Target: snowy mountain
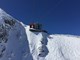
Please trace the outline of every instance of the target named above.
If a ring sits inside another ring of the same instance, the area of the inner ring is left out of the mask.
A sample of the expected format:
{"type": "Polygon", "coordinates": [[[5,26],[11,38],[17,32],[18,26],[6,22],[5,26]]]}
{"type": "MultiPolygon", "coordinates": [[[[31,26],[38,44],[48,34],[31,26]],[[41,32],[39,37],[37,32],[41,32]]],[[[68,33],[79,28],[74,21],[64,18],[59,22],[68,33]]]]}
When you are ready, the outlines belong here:
{"type": "Polygon", "coordinates": [[[67,35],[60,35],[58,34],[50,35],[45,32],[33,32],[28,29],[30,29],[29,25],[26,25],[21,22],[20,22],[12,17],[12,16],[9,15],[1,9],[0,10],[0,60],[80,60],[80,38],[79,36],[67,35]]]}
{"type": "Polygon", "coordinates": [[[1,8],[0,10],[0,60],[32,60],[32,55],[30,54],[30,50],[28,45],[29,45],[26,34],[24,26],[18,21],[9,15],[5,13],[7,12],[4,12],[1,8]]]}

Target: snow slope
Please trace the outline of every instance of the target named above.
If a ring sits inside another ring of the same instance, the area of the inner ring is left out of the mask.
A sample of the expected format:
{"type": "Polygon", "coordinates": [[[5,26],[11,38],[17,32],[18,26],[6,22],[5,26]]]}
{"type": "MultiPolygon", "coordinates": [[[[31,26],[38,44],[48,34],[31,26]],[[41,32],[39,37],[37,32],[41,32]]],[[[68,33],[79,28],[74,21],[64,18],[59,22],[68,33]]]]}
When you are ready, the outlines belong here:
{"type": "Polygon", "coordinates": [[[0,10],[0,60],[80,60],[80,36],[68,35],[62,35],[58,34],[50,35],[44,32],[33,32],[29,31],[30,27],[29,26],[24,24],[21,22],[20,22],[9,15],[1,9],[0,10]]]}
{"type": "Polygon", "coordinates": [[[29,43],[30,51],[33,57],[33,60],[80,60],[80,37],[79,36],[69,35],[60,35],[56,34],[52,35],[48,35],[47,33],[41,32],[36,32],[38,33],[29,31],[29,26],[26,26],[26,32],[28,39],[29,43]],[[42,46],[42,42],[41,41],[45,42],[43,43],[46,47],[47,48],[44,47],[42,48],[41,44],[42,46]],[[39,47],[41,47],[43,51],[44,50],[45,51],[41,53],[39,47]],[[39,56],[39,54],[43,54],[42,55],[44,54],[44,56],[39,56]]]}
{"type": "Polygon", "coordinates": [[[21,23],[9,15],[1,9],[0,10],[0,60],[32,60],[32,56],[31,56],[29,48],[29,44],[27,38],[25,30],[21,23]]]}
{"type": "Polygon", "coordinates": [[[80,37],[79,36],[67,35],[50,35],[48,39],[48,45],[47,46],[49,50],[49,54],[47,55],[46,60],[50,60],[48,59],[53,60],[80,60],[80,37]]]}

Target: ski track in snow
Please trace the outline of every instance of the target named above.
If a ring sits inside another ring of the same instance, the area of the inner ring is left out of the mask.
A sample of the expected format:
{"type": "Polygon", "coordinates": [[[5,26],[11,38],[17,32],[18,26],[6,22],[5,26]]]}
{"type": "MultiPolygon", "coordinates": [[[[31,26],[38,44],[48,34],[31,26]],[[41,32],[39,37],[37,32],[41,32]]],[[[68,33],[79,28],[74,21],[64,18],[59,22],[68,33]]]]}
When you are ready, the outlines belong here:
{"type": "Polygon", "coordinates": [[[0,60],[80,60],[80,36],[66,35],[62,35],[58,34],[48,35],[47,33],[41,32],[32,32],[28,30],[30,29],[28,25],[23,24],[23,23],[18,21],[9,15],[1,9],[0,10],[0,60]]]}

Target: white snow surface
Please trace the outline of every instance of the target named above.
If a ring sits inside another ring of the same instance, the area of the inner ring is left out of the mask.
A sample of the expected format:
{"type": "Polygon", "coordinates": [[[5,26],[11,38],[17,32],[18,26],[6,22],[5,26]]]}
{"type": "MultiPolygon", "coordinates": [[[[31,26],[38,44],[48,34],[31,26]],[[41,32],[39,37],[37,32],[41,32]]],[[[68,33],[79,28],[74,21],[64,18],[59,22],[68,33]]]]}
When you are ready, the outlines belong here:
{"type": "Polygon", "coordinates": [[[80,60],[80,36],[68,35],[59,34],[55,34],[49,35],[48,33],[42,32],[33,32],[29,31],[30,27],[29,26],[24,24],[21,22],[20,22],[9,15],[1,9],[0,10],[0,60],[80,60]]]}
{"type": "Polygon", "coordinates": [[[33,57],[33,60],[80,60],[80,36],[68,35],[64,35],[60,34],[62,35],[59,34],[49,35],[45,33],[41,32],[36,32],[38,33],[29,31],[29,26],[26,27],[26,32],[28,39],[30,50],[31,53],[33,57]],[[38,52],[36,52],[40,50],[36,48],[39,48],[37,47],[41,46],[41,41],[43,38],[47,38],[46,42],[47,40],[47,46],[46,46],[48,50],[49,51],[44,51],[49,53],[44,57],[42,57],[38,56],[38,52]]]}

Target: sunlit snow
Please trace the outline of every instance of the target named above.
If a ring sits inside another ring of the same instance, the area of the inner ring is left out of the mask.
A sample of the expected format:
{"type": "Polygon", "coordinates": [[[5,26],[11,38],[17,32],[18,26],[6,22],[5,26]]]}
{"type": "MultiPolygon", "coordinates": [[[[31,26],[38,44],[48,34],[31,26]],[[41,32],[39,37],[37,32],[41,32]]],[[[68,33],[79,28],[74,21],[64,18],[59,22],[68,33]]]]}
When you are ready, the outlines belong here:
{"type": "Polygon", "coordinates": [[[69,35],[65,35],[55,34],[49,35],[48,33],[44,32],[33,32],[28,30],[30,29],[29,25],[26,25],[21,22],[20,22],[9,15],[1,9],[0,10],[0,60],[80,60],[80,36],[69,35]]]}

